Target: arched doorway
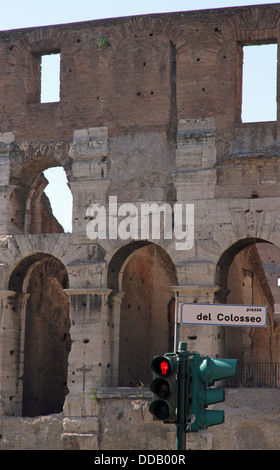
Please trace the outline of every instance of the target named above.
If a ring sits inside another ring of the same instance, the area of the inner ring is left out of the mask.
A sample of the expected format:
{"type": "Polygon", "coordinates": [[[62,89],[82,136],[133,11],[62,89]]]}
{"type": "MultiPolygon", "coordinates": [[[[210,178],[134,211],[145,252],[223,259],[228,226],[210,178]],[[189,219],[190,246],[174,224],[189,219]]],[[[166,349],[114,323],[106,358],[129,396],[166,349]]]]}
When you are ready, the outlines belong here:
{"type": "Polygon", "coordinates": [[[69,312],[69,301],[63,290],[68,287],[68,278],[65,266],[54,256],[38,253],[21,261],[14,270],[11,276],[9,286],[11,290],[25,292],[29,295],[26,305],[25,320],[24,351],[22,415],[31,417],[62,412],[66,394],[68,393],[67,381],[68,356],[71,346],[69,312]]]}
{"type": "Polygon", "coordinates": [[[279,295],[274,285],[277,281],[277,274],[280,270],[280,251],[278,247],[261,239],[244,239],[234,244],[225,251],[218,262],[216,283],[221,286],[220,295],[221,303],[247,305],[265,305],[267,309],[267,326],[262,328],[252,327],[224,327],[224,348],[226,357],[236,357],[240,363],[249,362],[278,362],[280,357],[280,342],[278,322],[275,315],[275,306],[279,295]]]}
{"type": "Polygon", "coordinates": [[[139,382],[145,385],[151,381],[150,362],[154,355],[164,354],[169,351],[173,351],[174,343],[174,304],[172,300],[174,296],[171,286],[177,285],[176,268],[168,255],[159,245],[140,243],[131,244],[120,251],[112,261],[110,265],[109,276],[109,287],[117,287],[113,280],[117,281],[119,291],[123,293],[120,311],[118,385],[136,387],[139,382]]]}

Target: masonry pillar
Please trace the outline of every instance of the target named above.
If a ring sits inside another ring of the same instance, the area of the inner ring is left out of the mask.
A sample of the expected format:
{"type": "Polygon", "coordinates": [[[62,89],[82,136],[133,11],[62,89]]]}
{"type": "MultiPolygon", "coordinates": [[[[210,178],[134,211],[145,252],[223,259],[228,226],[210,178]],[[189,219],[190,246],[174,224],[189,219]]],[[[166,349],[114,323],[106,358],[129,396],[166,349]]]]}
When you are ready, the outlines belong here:
{"type": "MultiPolygon", "coordinates": [[[[207,229],[200,215],[206,208],[210,201],[215,199],[216,177],[216,127],[215,118],[180,119],[178,124],[176,158],[176,170],[173,175],[173,179],[176,190],[178,203],[194,203],[195,231],[195,238],[200,229],[203,234],[207,229]]],[[[176,266],[179,286],[174,288],[180,303],[220,303],[216,293],[221,288],[212,284],[215,274],[216,266],[211,252],[205,253],[203,242],[199,237],[195,241],[193,251],[189,258],[179,262],[176,266]]],[[[223,350],[223,328],[216,326],[180,325],[180,340],[187,342],[189,350],[212,356],[220,355],[223,350]]]]}
{"type": "Polygon", "coordinates": [[[119,366],[120,332],[120,319],[122,300],[125,292],[113,291],[110,296],[109,307],[109,313],[111,321],[110,344],[110,356],[112,365],[111,366],[111,371],[110,375],[109,386],[114,387],[118,387],[119,370],[119,366]]]}
{"type": "Polygon", "coordinates": [[[26,302],[30,295],[8,290],[0,290],[0,359],[1,363],[0,376],[0,415],[21,416],[22,410],[22,390],[23,384],[22,380],[24,369],[24,347],[26,302]]]}
{"type": "Polygon", "coordinates": [[[173,176],[173,178],[177,193],[177,201],[191,203],[196,200],[211,199],[215,197],[214,193],[216,185],[216,128],[215,119],[210,117],[202,119],[181,119],[178,124],[176,159],[176,171],[173,176]]]}
{"type": "Polygon", "coordinates": [[[73,159],[72,168],[72,181],[69,182],[73,197],[72,233],[86,235],[86,226],[89,220],[86,215],[87,208],[92,204],[106,204],[106,195],[111,182],[107,177],[107,156],[109,152],[108,139],[108,129],[104,127],[93,128],[77,130],[74,131],[74,136],[70,151],[70,155],[73,159]]]}
{"type": "Polygon", "coordinates": [[[70,314],[72,347],[69,355],[68,382],[69,393],[66,397],[64,408],[64,413],[62,441],[65,450],[91,450],[98,449],[99,423],[99,402],[96,391],[106,383],[110,366],[110,330],[112,326],[108,316],[108,300],[111,290],[104,288],[78,288],[65,290],[70,299],[70,314]]]}
{"type": "Polygon", "coordinates": [[[9,217],[9,204],[11,204],[10,200],[10,196],[15,187],[14,185],[10,185],[10,155],[13,149],[15,138],[14,134],[11,132],[6,132],[4,133],[0,133],[0,204],[1,208],[0,215],[0,233],[14,233],[16,225],[14,223],[13,217],[11,217],[12,212],[11,211],[9,217]]]}
{"type": "Polygon", "coordinates": [[[70,304],[70,320],[71,324],[70,333],[72,341],[71,350],[69,354],[68,379],[68,383],[69,393],[66,398],[64,409],[65,415],[78,417],[85,416],[91,416],[96,414],[94,399],[91,398],[97,389],[107,384],[108,371],[111,366],[110,361],[110,350],[109,333],[111,326],[108,320],[108,296],[112,290],[104,288],[78,288],[76,289],[66,289],[65,292],[69,296],[70,304]]]}

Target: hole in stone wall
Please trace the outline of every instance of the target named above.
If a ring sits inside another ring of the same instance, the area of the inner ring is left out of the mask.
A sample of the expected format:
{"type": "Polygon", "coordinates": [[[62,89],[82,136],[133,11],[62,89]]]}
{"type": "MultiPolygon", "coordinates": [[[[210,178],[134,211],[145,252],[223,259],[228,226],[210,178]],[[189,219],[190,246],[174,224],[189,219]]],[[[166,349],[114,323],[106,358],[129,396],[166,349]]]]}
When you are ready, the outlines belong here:
{"type": "Polygon", "coordinates": [[[67,179],[65,171],[62,167],[53,167],[44,171],[44,175],[47,179],[49,183],[45,189],[45,193],[49,199],[52,208],[53,214],[61,225],[66,233],[70,233],[72,230],[72,213],[73,199],[72,194],[69,187],[67,183],[67,179]]]}
{"type": "Polygon", "coordinates": [[[241,116],[242,122],[256,122],[275,121],[277,118],[277,44],[264,44],[260,45],[247,45],[243,47],[243,60],[242,83],[242,109],[241,116]]]}
{"type": "Polygon", "coordinates": [[[54,102],[60,102],[60,53],[52,53],[52,54],[41,55],[41,90],[40,101],[41,103],[54,102]]]}

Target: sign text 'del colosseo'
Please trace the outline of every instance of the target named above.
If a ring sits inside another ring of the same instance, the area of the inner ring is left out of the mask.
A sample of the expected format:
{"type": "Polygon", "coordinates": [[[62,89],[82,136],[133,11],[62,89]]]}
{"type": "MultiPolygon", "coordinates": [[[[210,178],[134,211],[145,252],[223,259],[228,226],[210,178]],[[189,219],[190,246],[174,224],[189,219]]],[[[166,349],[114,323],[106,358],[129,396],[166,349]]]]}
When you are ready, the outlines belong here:
{"type": "Polygon", "coordinates": [[[181,303],[181,324],[188,324],[213,325],[236,326],[262,327],[266,327],[267,315],[267,306],[245,305],[231,305],[209,304],[195,304],[181,303]]]}

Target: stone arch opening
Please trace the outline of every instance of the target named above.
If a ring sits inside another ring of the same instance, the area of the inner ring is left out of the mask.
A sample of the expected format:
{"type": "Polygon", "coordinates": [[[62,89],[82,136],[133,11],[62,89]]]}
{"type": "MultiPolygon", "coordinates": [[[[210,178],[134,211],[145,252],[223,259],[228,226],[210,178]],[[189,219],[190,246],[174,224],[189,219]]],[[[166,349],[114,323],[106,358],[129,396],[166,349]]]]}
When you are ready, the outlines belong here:
{"type": "Polygon", "coordinates": [[[259,238],[245,238],[247,239],[242,239],[233,244],[224,251],[219,260],[217,264],[216,271],[216,285],[220,287],[219,292],[218,290],[217,295],[221,303],[226,303],[226,299],[228,292],[227,283],[228,285],[228,272],[229,268],[235,257],[240,251],[258,243],[268,243],[267,241],[259,238]]]}
{"type": "Polygon", "coordinates": [[[223,253],[217,266],[216,281],[221,290],[216,294],[221,303],[239,305],[265,305],[267,309],[267,326],[262,328],[252,327],[223,327],[224,333],[224,347],[226,357],[236,357],[240,363],[249,362],[278,362],[280,355],[279,320],[277,312],[280,298],[278,291],[277,281],[280,270],[280,251],[278,247],[266,240],[253,238],[240,240],[223,253]]]}
{"type": "MultiPolygon", "coordinates": [[[[44,174],[47,169],[59,167],[63,169],[68,180],[71,178],[71,160],[66,149],[53,149],[52,147],[38,148],[35,146],[34,148],[24,149],[17,149],[11,159],[13,168],[10,178],[10,184],[13,189],[10,196],[8,216],[8,233],[13,234],[63,233],[64,229],[54,215],[51,204],[45,190],[48,184],[48,180],[44,174]],[[19,157],[18,153],[21,153],[21,164],[19,164],[19,157]]],[[[58,194],[57,198],[62,198],[64,195],[58,194]]]]}
{"type": "Polygon", "coordinates": [[[48,198],[50,202],[52,210],[53,215],[66,233],[72,232],[72,218],[73,202],[73,198],[67,179],[66,173],[62,166],[57,166],[55,167],[51,167],[44,171],[43,173],[45,177],[48,181],[48,184],[45,189],[45,194],[48,198]]]}
{"type": "Polygon", "coordinates": [[[48,185],[48,181],[43,172],[40,172],[38,176],[35,179],[28,193],[26,200],[24,226],[24,233],[36,234],[43,233],[61,233],[65,231],[56,218],[54,217],[50,201],[46,194],[45,190],[48,185]]]}
{"type": "Polygon", "coordinates": [[[122,298],[120,307],[119,334],[119,349],[118,386],[136,387],[140,383],[147,384],[151,381],[150,362],[154,355],[163,354],[174,349],[174,293],[170,287],[178,284],[175,266],[167,253],[160,246],[145,242],[135,242],[124,247],[117,253],[110,263],[108,276],[109,282],[109,287],[115,289],[114,292],[122,292],[122,298]]]}
{"type": "Polygon", "coordinates": [[[24,333],[22,337],[23,363],[22,416],[32,417],[62,412],[65,398],[68,392],[67,383],[68,356],[71,346],[69,311],[69,300],[63,289],[68,288],[68,277],[66,269],[60,260],[51,255],[41,253],[37,253],[26,258],[19,262],[10,276],[9,289],[28,294],[23,322],[24,333]]]}

